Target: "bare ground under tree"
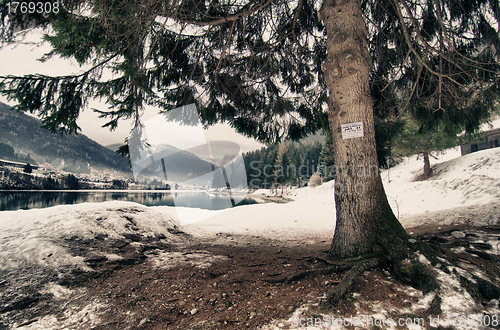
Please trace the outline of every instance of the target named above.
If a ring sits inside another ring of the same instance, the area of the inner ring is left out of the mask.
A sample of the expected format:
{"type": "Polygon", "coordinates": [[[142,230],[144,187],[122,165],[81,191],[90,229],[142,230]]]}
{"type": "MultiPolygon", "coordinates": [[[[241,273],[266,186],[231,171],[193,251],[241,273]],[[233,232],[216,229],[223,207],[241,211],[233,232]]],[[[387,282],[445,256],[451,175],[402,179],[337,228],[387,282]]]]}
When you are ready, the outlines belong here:
{"type": "MultiPolygon", "coordinates": [[[[10,328],[14,323],[35,326],[46,314],[53,314],[62,321],[92,303],[100,303],[102,307],[80,314],[69,328],[124,329],[253,329],[276,320],[287,319],[300,306],[311,305],[310,316],[326,312],[338,315],[353,315],[368,310],[380,301],[391,303],[393,317],[418,298],[408,292],[407,286],[392,277],[390,265],[381,264],[376,269],[356,274],[348,291],[333,307],[323,308],[315,305],[344,277],[343,273],[321,274],[319,270],[332,268],[330,263],[343,264],[344,260],[322,260],[327,254],[330,242],[326,240],[313,242],[300,240],[275,241],[260,237],[220,233],[213,239],[188,238],[191,243],[187,246],[166,244],[159,239],[146,239],[131,236],[124,240],[101,239],[69,241],[68,245],[74,254],[83,256],[93,272],[73,272],[58,280],[59,285],[79,293],[62,302],[49,294],[23,292],[16,297],[2,303],[2,328],[10,328]],[[165,252],[177,256],[179,262],[170,268],[157,267],[151,260],[165,252]],[[98,257],[106,252],[114,252],[123,257],[119,262],[98,257]],[[309,270],[310,276],[291,278],[296,274],[306,275],[309,270]],[[351,292],[357,292],[361,298],[355,298],[351,292]],[[96,314],[99,321],[93,321],[92,314],[96,314]]],[[[418,227],[412,229],[413,234],[424,242],[439,245],[440,257],[462,267],[475,266],[485,271],[496,285],[495,274],[500,274],[500,257],[489,252],[489,246],[474,244],[474,232],[480,230],[498,238],[500,227],[474,228],[465,225],[436,228],[418,227]],[[459,230],[470,230],[469,234],[459,237],[451,234],[459,230]],[[452,252],[452,248],[464,247],[461,252],[452,252]]],[[[437,312],[430,309],[421,309],[414,312],[414,317],[426,317],[437,312]]],[[[483,295],[498,294],[493,287],[488,293],[480,293],[477,303],[489,304],[483,295]]],[[[8,286],[13,279],[3,276],[0,286],[8,286]]],[[[281,326],[288,327],[285,321],[281,326]]]]}

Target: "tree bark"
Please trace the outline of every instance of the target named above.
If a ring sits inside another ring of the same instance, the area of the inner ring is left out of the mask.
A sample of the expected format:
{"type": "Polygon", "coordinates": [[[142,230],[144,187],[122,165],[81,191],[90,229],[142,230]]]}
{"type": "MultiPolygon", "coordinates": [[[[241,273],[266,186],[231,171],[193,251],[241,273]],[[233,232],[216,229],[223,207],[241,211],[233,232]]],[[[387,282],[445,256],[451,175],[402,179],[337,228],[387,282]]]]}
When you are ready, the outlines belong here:
{"type": "Polygon", "coordinates": [[[407,238],[408,235],[392,212],[385,193],[379,171],[376,150],[372,100],[369,85],[369,75],[372,60],[367,47],[367,29],[358,0],[325,0],[320,12],[320,16],[326,26],[328,36],[327,41],[328,56],[323,66],[326,81],[329,91],[329,104],[328,117],[333,139],[333,149],[337,174],[335,182],[335,197],[337,222],[330,250],[330,257],[350,257],[370,253],[376,250],[384,249],[385,244],[394,244],[407,238]],[[343,139],[341,124],[362,122],[364,133],[362,137],[343,139]]]}

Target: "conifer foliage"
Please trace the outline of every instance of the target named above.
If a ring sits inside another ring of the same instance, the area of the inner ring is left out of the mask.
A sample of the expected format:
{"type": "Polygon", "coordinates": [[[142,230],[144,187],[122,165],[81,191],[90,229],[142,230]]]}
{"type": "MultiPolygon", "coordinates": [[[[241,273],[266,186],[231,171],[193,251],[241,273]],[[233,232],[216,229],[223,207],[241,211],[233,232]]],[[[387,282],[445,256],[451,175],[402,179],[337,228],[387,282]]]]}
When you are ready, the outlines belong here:
{"type": "MultiPolygon", "coordinates": [[[[283,0],[211,1],[194,0],[175,2],[155,0],[142,1],[66,0],[55,10],[45,14],[13,12],[8,0],[0,6],[2,26],[1,34],[3,43],[16,42],[15,32],[35,27],[51,27],[45,39],[54,49],[44,57],[60,56],[74,59],[83,66],[80,74],[54,77],[31,75],[23,77],[2,77],[0,86],[3,94],[19,102],[18,110],[40,114],[47,129],[60,132],[79,132],[77,118],[92,97],[103,99],[111,108],[100,110],[101,116],[109,119],[107,126],[114,130],[122,118],[135,118],[138,124],[143,108],[148,105],[156,106],[163,111],[196,101],[205,124],[227,121],[239,131],[265,142],[275,142],[287,137],[298,138],[327,125],[325,109],[329,105],[322,65],[326,58],[326,30],[318,15],[323,2],[310,0],[288,1],[283,0]],[[103,79],[103,69],[113,70],[114,79],[103,79]]],[[[479,102],[497,95],[497,50],[500,46],[496,22],[500,14],[498,2],[493,0],[468,1],[423,1],[366,0],[359,2],[368,28],[368,45],[373,64],[371,74],[372,93],[379,131],[377,141],[394,137],[386,133],[399,127],[387,119],[402,109],[394,103],[392,81],[406,87],[407,104],[426,93],[424,112],[420,112],[419,117],[432,115],[426,126],[444,118],[447,125],[460,125],[470,131],[475,129],[485,117],[488,106],[479,107],[479,102]]]]}
{"type": "MultiPolygon", "coordinates": [[[[109,119],[107,126],[114,129],[120,119],[133,117],[139,122],[142,109],[148,104],[165,110],[196,102],[206,124],[227,120],[241,132],[265,142],[277,141],[288,135],[300,137],[321,127],[317,117],[322,114],[326,96],[320,66],[324,58],[324,40],[322,22],[317,18],[318,4],[302,0],[300,4],[287,1],[184,1],[177,3],[158,1],[64,1],[66,10],[50,18],[52,31],[45,38],[54,48],[45,58],[54,56],[71,57],[86,68],[78,75],[51,77],[40,75],[31,75],[24,77],[4,77],[2,88],[5,95],[19,101],[18,110],[35,112],[43,117],[45,126],[53,131],[76,132],[80,129],[75,121],[92,96],[106,101],[110,108],[99,113],[109,119]],[[102,78],[103,67],[115,72],[115,78],[107,80],[102,78]]],[[[3,15],[4,33],[19,23],[16,16],[3,15]]]]}
{"type": "MultiPolygon", "coordinates": [[[[325,145],[317,141],[309,143],[287,141],[287,142],[273,145],[249,152],[244,155],[244,159],[248,186],[254,189],[265,188],[272,188],[276,186],[291,185],[304,186],[315,172],[320,170],[320,156],[324,153],[327,161],[332,159],[332,151],[324,151],[325,145]]],[[[329,166],[333,164],[325,162],[324,165],[329,166]]]]}

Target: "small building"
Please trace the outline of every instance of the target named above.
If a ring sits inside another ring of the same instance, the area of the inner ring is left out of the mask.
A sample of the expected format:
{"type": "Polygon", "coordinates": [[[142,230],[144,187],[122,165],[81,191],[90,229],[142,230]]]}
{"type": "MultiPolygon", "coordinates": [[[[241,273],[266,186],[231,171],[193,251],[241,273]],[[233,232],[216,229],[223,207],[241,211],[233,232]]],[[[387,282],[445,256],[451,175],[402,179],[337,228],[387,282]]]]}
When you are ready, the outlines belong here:
{"type": "Polygon", "coordinates": [[[495,129],[483,132],[480,136],[472,141],[465,143],[461,145],[461,156],[468,154],[478,151],[493,148],[499,147],[500,137],[500,128],[495,129]]]}

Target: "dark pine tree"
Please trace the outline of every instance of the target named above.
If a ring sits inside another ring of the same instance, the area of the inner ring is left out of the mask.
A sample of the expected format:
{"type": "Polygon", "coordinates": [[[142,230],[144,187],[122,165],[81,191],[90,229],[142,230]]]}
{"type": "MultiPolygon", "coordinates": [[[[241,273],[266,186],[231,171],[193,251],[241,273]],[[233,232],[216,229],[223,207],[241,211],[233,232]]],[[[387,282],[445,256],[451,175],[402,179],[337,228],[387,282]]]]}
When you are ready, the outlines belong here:
{"type": "Polygon", "coordinates": [[[445,149],[457,146],[459,140],[455,132],[449,132],[443,128],[443,124],[433,126],[432,130],[426,130],[422,129],[422,124],[412,117],[411,114],[406,114],[404,128],[399,137],[395,143],[393,153],[398,156],[410,156],[416,154],[422,155],[424,164],[422,175],[416,179],[428,179],[432,174],[432,168],[430,162],[431,153],[436,151],[439,152],[445,149]]]}
{"type": "Polygon", "coordinates": [[[32,167],[28,162],[23,168],[23,172],[28,174],[32,173],[33,169],[32,171],[32,167]]]}

